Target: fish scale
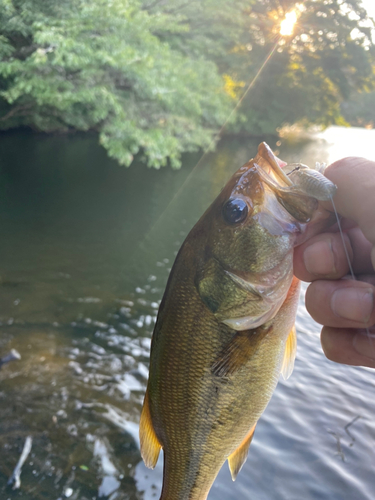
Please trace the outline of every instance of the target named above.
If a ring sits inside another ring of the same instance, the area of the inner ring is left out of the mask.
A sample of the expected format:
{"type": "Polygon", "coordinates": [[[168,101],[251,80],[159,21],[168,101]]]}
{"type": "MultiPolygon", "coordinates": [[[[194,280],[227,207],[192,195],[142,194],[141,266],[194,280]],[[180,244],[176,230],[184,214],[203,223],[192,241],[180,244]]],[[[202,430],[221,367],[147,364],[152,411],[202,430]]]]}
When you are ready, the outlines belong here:
{"type": "MultiPolygon", "coordinates": [[[[161,448],[164,452],[163,486],[160,500],[205,500],[218,472],[227,459],[234,480],[243,465],[258,420],[269,402],[281,372],[286,378],[292,371],[296,347],[294,323],[299,295],[299,281],[292,275],[292,259],[293,249],[307,222],[313,219],[319,203],[304,190],[307,171],[295,172],[291,181],[281,169],[278,161],[266,144],[262,143],[255,158],[242,167],[230,180],[218,197],[190,232],[176,257],[159,311],[152,340],[149,378],[140,425],[141,452],[147,466],[154,468],[161,448]]],[[[314,195],[324,197],[328,187],[325,179],[319,192],[319,178],[314,177],[314,195]]],[[[320,209],[319,218],[326,217],[320,209]]]]}

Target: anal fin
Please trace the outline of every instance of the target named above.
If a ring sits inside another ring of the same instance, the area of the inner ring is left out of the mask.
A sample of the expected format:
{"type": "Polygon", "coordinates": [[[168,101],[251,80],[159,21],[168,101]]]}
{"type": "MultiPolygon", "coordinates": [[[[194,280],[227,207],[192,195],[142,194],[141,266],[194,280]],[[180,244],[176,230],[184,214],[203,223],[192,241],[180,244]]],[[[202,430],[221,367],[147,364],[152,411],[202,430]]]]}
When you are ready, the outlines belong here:
{"type": "Polygon", "coordinates": [[[294,325],[288,336],[286,343],[283,361],[281,371],[282,375],[285,380],[289,378],[293,371],[296,354],[297,344],[297,339],[295,326],[294,325]]]}
{"type": "Polygon", "coordinates": [[[236,478],[247,458],[248,452],[249,447],[253,437],[256,425],[256,423],[251,429],[247,435],[244,440],[240,445],[228,458],[228,463],[232,478],[234,482],[236,478]]]}
{"type": "Polygon", "coordinates": [[[151,419],[151,416],[149,406],[149,398],[148,391],[146,391],[143,407],[140,420],[140,430],[139,430],[141,454],[145,464],[147,467],[153,469],[156,465],[160,451],[162,447],[155,433],[151,419]]]}

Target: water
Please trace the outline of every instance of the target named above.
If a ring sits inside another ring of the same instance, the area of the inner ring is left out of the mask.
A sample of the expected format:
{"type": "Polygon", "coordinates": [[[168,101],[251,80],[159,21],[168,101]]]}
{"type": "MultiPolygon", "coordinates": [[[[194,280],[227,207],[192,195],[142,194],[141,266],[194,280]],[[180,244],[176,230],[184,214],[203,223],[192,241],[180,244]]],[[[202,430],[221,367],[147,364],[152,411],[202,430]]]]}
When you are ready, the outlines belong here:
{"type": "MultiPolygon", "coordinates": [[[[0,382],[0,498],[35,500],[79,499],[144,500],[158,499],[162,473],[161,461],[153,472],[146,469],[139,458],[138,423],[146,382],[151,333],[167,276],[176,252],[191,226],[219,191],[231,173],[255,153],[257,142],[227,142],[205,159],[204,168],[189,175],[200,156],[186,155],[182,171],[149,170],[139,163],[128,170],[107,159],[92,137],[38,137],[25,133],[1,135],[0,148],[0,305],[0,357],[15,347],[23,358],[1,368],[0,382]],[[20,490],[14,491],[6,485],[28,435],[33,437],[32,451],[23,467],[20,490]]],[[[375,424],[374,375],[370,369],[341,366],[326,360],[319,345],[319,328],[306,313],[302,298],[297,320],[299,344],[295,370],[290,380],[281,382],[258,425],[246,464],[233,485],[226,465],[222,468],[208,499],[362,500],[373,499],[373,480],[375,424]]],[[[343,156],[360,155],[375,158],[373,148],[375,131],[334,128],[294,146],[283,142],[278,149],[282,159],[313,164],[317,161],[331,162],[343,156]]]]}

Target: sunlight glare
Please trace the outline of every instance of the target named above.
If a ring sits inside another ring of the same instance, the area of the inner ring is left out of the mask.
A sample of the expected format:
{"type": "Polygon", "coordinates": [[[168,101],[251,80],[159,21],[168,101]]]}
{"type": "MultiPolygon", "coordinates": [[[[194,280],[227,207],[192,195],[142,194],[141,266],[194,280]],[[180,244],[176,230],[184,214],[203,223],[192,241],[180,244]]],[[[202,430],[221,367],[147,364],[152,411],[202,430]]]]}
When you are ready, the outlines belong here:
{"type": "Polygon", "coordinates": [[[280,34],[283,36],[288,36],[292,35],[295,23],[296,23],[297,19],[297,15],[295,10],[292,11],[286,14],[285,19],[281,22],[280,29],[280,34]]]}

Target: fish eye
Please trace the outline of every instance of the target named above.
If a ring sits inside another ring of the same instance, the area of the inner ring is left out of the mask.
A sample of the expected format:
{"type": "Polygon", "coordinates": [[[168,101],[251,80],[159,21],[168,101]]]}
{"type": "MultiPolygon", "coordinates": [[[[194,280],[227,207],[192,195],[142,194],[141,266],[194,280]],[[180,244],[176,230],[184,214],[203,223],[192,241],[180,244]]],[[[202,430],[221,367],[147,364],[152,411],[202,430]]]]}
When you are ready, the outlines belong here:
{"type": "Polygon", "coordinates": [[[222,211],[224,219],[228,224],[235,224],[243,221],[246,217],[248,213],[248,207],[246,203],[243,199],[238,198],[236,199],[229,199],[224,205],[222,211]]]}

